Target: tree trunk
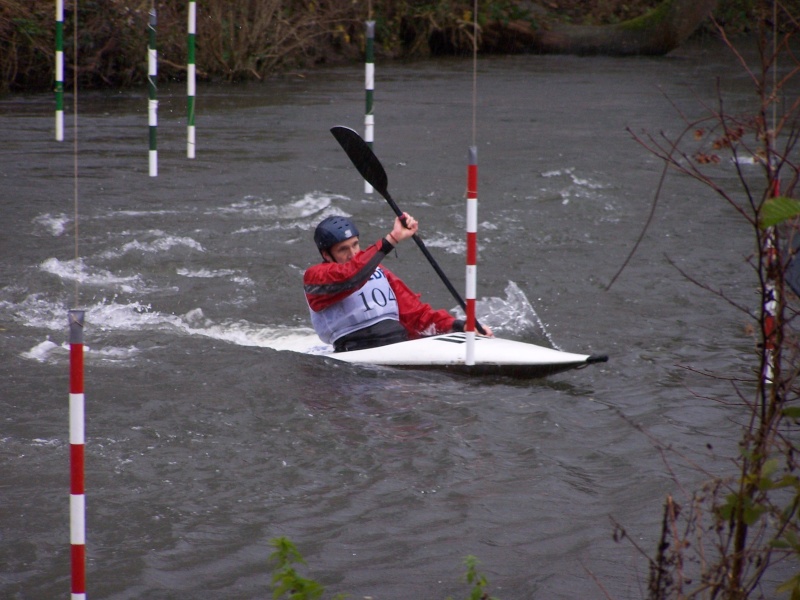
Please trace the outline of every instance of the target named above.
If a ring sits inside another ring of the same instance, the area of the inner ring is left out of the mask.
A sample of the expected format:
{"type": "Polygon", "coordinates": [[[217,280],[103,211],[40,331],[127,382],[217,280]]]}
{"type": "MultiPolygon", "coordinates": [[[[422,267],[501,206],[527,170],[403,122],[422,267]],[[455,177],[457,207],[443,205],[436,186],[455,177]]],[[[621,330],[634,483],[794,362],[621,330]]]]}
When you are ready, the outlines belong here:
{"type": "Polygon", "coordinates": [[[576,54],[597,54],[621,56],[632,55],[665,55],[683,43],[712,12],[718,0],[665,0],[662,4],[642,16],[618,24],[603,26],[588,26],[555,24],[550,29],[534,30],[529,23],[520,21],[504,24],[496,22],[487,25],[482,33],[482,50],[488,52],[517,53],[526,52],[576,54]]]}

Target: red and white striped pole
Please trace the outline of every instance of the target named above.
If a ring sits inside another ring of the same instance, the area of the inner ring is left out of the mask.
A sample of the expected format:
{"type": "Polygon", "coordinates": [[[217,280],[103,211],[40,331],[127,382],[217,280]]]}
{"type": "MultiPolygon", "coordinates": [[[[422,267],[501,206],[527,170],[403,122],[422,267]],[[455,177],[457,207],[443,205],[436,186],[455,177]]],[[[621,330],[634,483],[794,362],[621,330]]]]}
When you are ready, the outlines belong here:
{"type": "Polygon", "coordinates": [[[70,310],[68,314],[70,351],[69,417],[70,457],[70,471],[71,475],[70,494],[70,531],[71,553],[71,571],[72,577],[71,600],[85,600],[86,577],[85,572],[86,557],[85,552],[85,505],[84,482],[84,389],[83,348],[84,310],[70,310]]]}
{"type": "Polygon", "coordinates": [[[474,365],[476,319],[475,310],[477,280],[477,147],[472,145],[469,149],[469,161],[467,177],[467,234],[466,238],[467,248],[466,277],[466,321],[465,325],[466,341],[466,357],[465,364],[474,365]]]}
{"type": "MultiPolygon", "coordinates": [[[[768,382],[773,382],[775,367],[774,360],[777,310],[778,306],[778,291],[776,287],[775,274],[778,264],[778,255],[775,240],[775,228],[771,227],[765,232],[764,251],[766,259],[766,265],[765,296],[763,300],[764,312],[764,345],[766,353],[764,380],[768,382]]],[[[772,181],[770,193],[773,198],[780,196],[780,182],[777,178],[772,181]]]]}

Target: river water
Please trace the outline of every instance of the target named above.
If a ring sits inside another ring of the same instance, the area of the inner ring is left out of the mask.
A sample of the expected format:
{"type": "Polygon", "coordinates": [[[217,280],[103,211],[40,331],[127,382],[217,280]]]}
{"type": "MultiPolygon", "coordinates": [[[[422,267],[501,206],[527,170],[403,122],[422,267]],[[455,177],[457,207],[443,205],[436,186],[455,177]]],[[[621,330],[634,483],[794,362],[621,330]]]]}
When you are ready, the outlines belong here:
{"type": "MultiPolygon", "coordinates": [[[[475,141],[479,160],[479,317],[501,335],[581,353],[608,353],[610,362],[544,379],[525,381],[344,365],[287,350],[310,327],[301,287],[302,271],[318,259],[310,238],[317,222],[332,212],[353,215],[368,242],[385,234],[394,215],[378,194],[366,194],[353,166],[328,131],[334,124],[362,129],[364,101],[362,66],[315,71],[248,86],[201,85],[198,91],[197,159],[185,159],[184,87],[163,85],[159,92],[159,176],[148,177],[146,92],[81,93],[78,100],[77,177],[72,114],[67,113],[67,141],[55,143],[52,95],[10,96],[0,100],[0,197],[2,201],[0,287],[2,446],[0,593],[4,598],[66,598],[70,588],[67,309],[86,309],[87,595],[96,598],[270,598],[270,539],[287,535],[309,562],[302,573],[349,597],[391,600],[465,598],[463,557],[476,555],[494,596],[507,600],[644,596],[648,565],[629,543],[613,541],[614,520],[647,552],[655,551],[665,495],[696,487],[705,477],[686,466],[680,454],[717,473],[735,453],[741,411],[709,399],[732,394],[728,383],[695,373],[696,369],[746,374],[754,346],[743,314],[688,281],[675,266],[745,305],[756,305],[755,280],[745,261],[753,246],[748,228],[730,207],[693,182],[671,175],[643,245],[610,291],[606,287],[625,259],[647,217],[662,167],[625,130],[678,133],[682,126],[674,105],[694,116],[714,97],[717,75],[733,110],[748,108],[753,94],[724,48],[705,40],[661,58],[496,57],[478,61],[475,141]],[[673,449],[666,465],[656,444],[673,449]]],[[[421,235],[457,288],[464,288],[466,150],[473,143],[472,63],[461,59],[377,66],[375,146],[397,203],[421,221],[421,235]]],[[[386,262],[433,306],[454,309],[456,304],[414,245],[406,244],[386,262]]]]}

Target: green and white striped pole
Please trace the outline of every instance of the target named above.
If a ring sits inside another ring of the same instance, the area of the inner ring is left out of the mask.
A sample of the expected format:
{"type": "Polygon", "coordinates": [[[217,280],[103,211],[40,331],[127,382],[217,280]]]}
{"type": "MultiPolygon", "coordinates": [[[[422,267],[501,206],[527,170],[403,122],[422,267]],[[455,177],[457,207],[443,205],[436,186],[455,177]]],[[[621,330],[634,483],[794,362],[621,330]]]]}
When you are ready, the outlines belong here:
{"type": "MultiPolygon", "coordinates": [[[[374,91],[374,51],[375,21],[369,20],[366,23],[366,56],[365,79],[366,100],[365,121],[365,134],[364,139],[370,148],[373,148],[374,136],[374,115],[373,111],[374,91]]],[[[373,193],[373,187],[365,180],[364,193],[373,193]]]]}
{"type": "Polygon", "coordinates": [[[64,7],[63,0],[56,0],[56,45],[55,60],[55,98],[56,102],[55,125],[55,137],[56,141],[64,141],[64,102],[63,100],[64,88],[64,7]]]}
{"type": "Polygon", "coordinates": [[[195,158],[195,105],[196,83],[195,47],[196,25],[196,0],[190,0],[189,4],[188,21],[187,86],[187,158],[195,158]]]}
{"type": "Polygon", "coordinates": [[[157,149],[157,115],[158,107],[156,82],[157,70],[156,29],[157,20],[155,6],[150,11],[149,15],[148,70],[148,77],[149,97],[148,106],[149,128],[149,173],[152,178],[158,175],[157,149]]]}

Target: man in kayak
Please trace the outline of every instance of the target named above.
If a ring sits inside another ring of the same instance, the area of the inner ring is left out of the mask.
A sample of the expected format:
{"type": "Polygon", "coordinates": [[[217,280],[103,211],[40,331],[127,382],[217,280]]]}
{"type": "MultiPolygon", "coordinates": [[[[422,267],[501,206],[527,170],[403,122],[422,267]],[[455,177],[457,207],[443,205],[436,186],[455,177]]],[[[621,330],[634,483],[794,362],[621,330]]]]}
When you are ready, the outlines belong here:
{"type": "MultiPolygon", "coordinates": [[[[333,345],[336,352],[370,348],[433,335],[464,330],[464,321],[458,320],[445,310],[435,310],[426,304],[395,275],[380,263],[397,244],[413,236],[418,231],[418,222],[407,213],[403,213],[403,220],[396,218],[391,232],[364,250],[360,246],[358,229],[348,217],[336,216],[325,218],[315,229],[314,240],[324,262],[307,269],[304,275],[304,290],[310,310],[313,327],[324,342],[333,345]]],[[[492,332],[484,325],[487,335],[492,332]]]]}

